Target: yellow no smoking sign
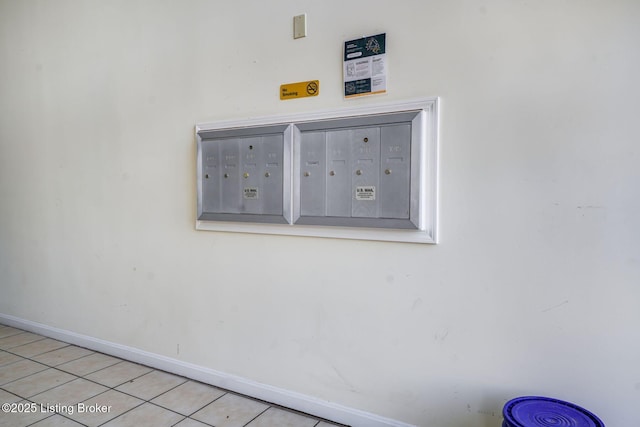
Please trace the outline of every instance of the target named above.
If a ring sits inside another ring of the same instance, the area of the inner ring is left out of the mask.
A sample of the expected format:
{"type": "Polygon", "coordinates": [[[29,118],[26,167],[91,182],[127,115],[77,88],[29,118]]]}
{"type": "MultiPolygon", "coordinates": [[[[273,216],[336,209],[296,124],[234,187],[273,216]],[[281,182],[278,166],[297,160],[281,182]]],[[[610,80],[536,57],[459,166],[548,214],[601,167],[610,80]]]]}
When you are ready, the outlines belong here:
{"type": "Polygon", "coordinates": [[[319,80],[309,81],[284,84],[280,86],[280,99],[283,100],[307,97],[317,96],[319,93],[319,80]]]}

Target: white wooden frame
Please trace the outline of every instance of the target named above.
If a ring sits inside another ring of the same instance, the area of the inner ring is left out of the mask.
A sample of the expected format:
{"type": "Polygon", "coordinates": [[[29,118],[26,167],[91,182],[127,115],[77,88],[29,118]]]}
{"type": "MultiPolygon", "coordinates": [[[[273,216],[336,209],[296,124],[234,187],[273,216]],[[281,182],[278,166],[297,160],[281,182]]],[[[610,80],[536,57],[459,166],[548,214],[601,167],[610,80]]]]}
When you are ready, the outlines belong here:
{"type": "MultiPolygon", "coordinates": [[[[417,176],[419,187],[417,203],[419,207],[419,227],[414,230],[379,228],[373,228],[301,225],[292,223],[282,224],[214,221],[196,220],[196,230],[321,237],[421,243],[438,243],[438,156],[439,134],[439,98],[433,97],[398,103],[295,114],[197,124],[195,130],[197,144],[201,143],[201,134],[211,130],[234,129],[249,127],[288,124],[293,125],[294,131],[286,133],[285,152],[291,147],[292,156],[285,155],[288,170],[295,170],[295,161],[297,157],[295,139],[299,132],[294,125],[316,121],[360,117],[390,113],[409,112],[420,112],[412,127],[412,151],[419,154],[416,164],[419,170],[417,176]]],[[[294,212],[296,177],[294,173],[289,187],[284,189],[285,196],[290,196],[286,204],[290,204],[289,212],[294,212]]],[[[200,164],[197,172],[200,174],[200,164]]]]}

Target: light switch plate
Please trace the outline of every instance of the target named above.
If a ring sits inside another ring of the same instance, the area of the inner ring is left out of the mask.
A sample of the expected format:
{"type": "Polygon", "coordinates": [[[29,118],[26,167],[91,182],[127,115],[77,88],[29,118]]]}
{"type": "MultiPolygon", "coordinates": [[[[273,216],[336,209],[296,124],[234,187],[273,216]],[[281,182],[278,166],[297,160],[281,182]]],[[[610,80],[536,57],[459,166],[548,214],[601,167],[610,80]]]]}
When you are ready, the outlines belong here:
{"type": "Polygon", "coordinates": [[[293,21],[293,29],[294,39],[302,38],[307,36],[307,31],[306,14],[302,14],[297,16],[294,16],[293,21]]]}

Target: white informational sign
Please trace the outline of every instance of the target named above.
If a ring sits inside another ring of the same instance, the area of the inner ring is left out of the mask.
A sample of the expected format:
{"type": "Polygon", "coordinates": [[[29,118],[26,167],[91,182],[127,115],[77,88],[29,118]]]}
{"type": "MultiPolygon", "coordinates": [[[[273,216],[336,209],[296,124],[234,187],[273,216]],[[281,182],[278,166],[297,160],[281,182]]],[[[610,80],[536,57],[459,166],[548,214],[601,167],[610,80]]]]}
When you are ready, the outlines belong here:
{"type": "Polygon", "coordinates": [[[356,189],[356,200],[361,201],[366,200],[371,201],[375,201],[376,199],[375,190],[375,186],[357,186],[356,189]]]}
{"type": "Polygon", "coordinates": [[[344,97],[348,98],[366,95],[386,93],[387,66],[386,61],[386,33],[370,36],[344,42],[343,72],[344,80],[344,97]]]}
{"type": "Polygon", "coordinates": [[[246,199],[259,199],[259,191],[257,187],[244,187],[243,190],[243,198],[246,199]]]}

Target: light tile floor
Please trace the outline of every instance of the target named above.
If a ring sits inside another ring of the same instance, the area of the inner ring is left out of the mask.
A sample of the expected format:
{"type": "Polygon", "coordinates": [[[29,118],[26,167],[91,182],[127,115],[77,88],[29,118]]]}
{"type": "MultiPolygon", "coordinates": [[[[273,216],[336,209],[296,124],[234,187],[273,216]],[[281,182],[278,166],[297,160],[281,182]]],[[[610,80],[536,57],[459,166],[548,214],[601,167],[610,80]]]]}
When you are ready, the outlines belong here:
{"type": "Polygon", "coordinates": [[[134,363],[0,324],[0,427],[55,427],[59,426],[152,427],[329,427],[338,425],[274,405],[134,363]]]}

